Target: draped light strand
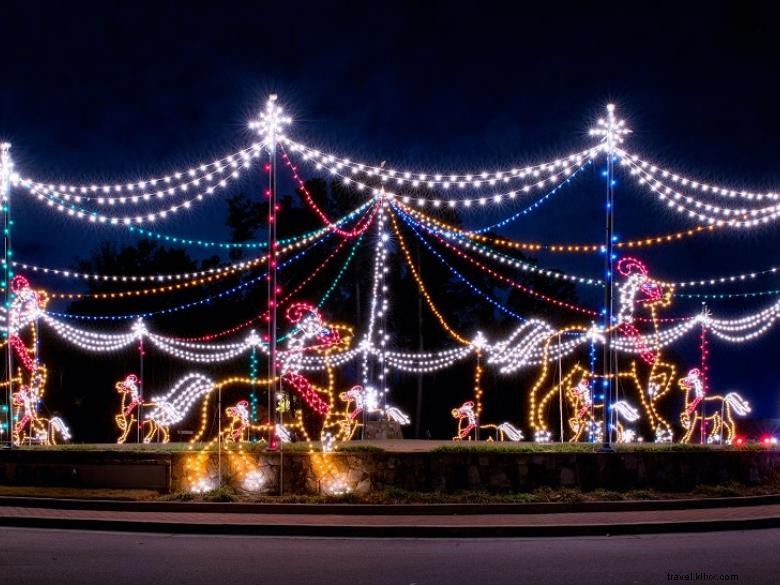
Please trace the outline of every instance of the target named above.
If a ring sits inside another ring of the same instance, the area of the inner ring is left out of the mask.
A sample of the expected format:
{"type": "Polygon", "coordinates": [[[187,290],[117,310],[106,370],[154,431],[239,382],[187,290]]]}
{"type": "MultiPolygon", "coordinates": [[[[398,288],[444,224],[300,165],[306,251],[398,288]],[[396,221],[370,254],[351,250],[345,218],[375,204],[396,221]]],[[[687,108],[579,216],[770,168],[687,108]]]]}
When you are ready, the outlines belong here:
{"type": "MultiPolygon", "coordinates": [[[[420,207],[430,205],[436,208],[444,207],[453,208],[460,206],[467,208],[474,206],[483,207],[489,204],[503,204],[551,185],[561,186],[566,183],[589,163],[583,158],[574,160],[571,164],[560,169],[550,169],[550,175],[544,176],[537,171],[529,174],[534,180],[512,190],[478,197],[454,198],[439,198],[421,197],[404,193],[398,193],[384,189],[384,185],[377,186],[362,182],[340,172],[334,167],[325,167],[329,174],[340,178],[342,183],[347,186],[353,187],[358,191],[366,191],[377,197],[380,193],[387,197],[407,203],[413,203],[420,207]]],[[[530,207],[535,208],[556,190],[556,188],[530,207]]],[[[322,165],[316,163],[315,168],[321,169],[322,165]]],[[[530,211],[528,207],[521,215],[530,211]]]]}
{"type": "MultiPolygon", "coordinates": [[[[603,253],[603,244],[553,244],[533,242],[522,242],[499,237],[491,237],[452,225],[405,205],[403,210],[418,220],[434,225],[438,229],[456,234],[480,242],[489,242],[495,245],[507,248],[533,252],[545,251],[555,253],[603,253]]],[[[642,248],[671,243],[717,230],[720,226],[712,225],[706,225],[672,233],[618,242],[614,244],[616,248],[642,248]]]]}
{"type": "Polygon", "coordinates": [[[402,209],[406,220],[411,221],[415,226],[424,228],[429,234],[445,238],[449,241],[469,250],[473,250],[487,257],[520,269],[547,277],[560,280],[566,280],[578,283],[603,287],[603,282],[598,279],[579,276],[542,268],[534,265],[500,253],[486,246],[475,243],[466,236],[448,230],[442,229],[425,219],[417,222],[414,218],[425,217],[419,214],[410,214],[406,213],[413,210],[402,204],[396,204],[396,207],[402,209]]]}
{"type": "Polygon", "coordinates": [[[426,173],[392,169],[356,162],[314,149],[285,137],[281,141],[288,146],[292,152],[299,152],[305,160],[310,160],[317,166],[331,168],[335,171],[375,178],[381,182],[417,188],[470,189],[489,187],[516,180],[539,177],[546,173],[554,173],[573,162],[594,156],[598,153],[598,148],[591,148],[578,152],[572,153],[550,161],[503,170],[489,172],[485,171],[470,173],[459,172],[455,173],[446,173],[440,172],[426,173]]]}
{"type": "Polygon", "coordinates": [[[623,149],[617,149],[618,155],[629,160],[636,166],[640,168],[650,176],[659,177],[683,188],[719,197],[731,199],[744,199],[750,201],[761,201],[765,200],[780,201],[780,194],[772,192],[754,192],[743,190],[737,190],[718,185],[713,185],[703,181],[688,178],[672,171],[662,168],[641,158],[637,155],[630,153],[623,149]]]}
{"type": "Polygon", "coordinates": [[[711,224],[721,227],[748,228],[766,224],[775,221],[780,215],[780,205],[777,204],[761,208],[745,208],[735,209],[722,207],[705,202],[683,194],[654,177],[627,159],[621,159],[621,164],[628,167],[631,175],[639,185],[645,187],[670,209],[698,222],[711,224]]]}
{"type": "Polygon", "coordinates": [[[185,201],[171,205],[166,209],[157,209],[150,211],[141,211],[123,216],[107,215],[95,210],[90,210],[76,205],[66,200],[58,193],[54,191],[46,191],[21,182],[29,194],[38,200],[46,202],[47,206],[69,217],[93,223],[107,224],[114,226],[128,226],[136,224],[153,223],[157,221],[169,219],[180,212],[188,210],[196,203],[202,202],[209,196],[226,187],[231,179],[239,178],[241,170],[246,169],[247,165],[241,165],[220,181],[185,201]]]}
{"type": "Polygon", "coordinates": [[[262,144],[256,143],[248,147],[208,163],[195,164],[186,170],[179,170],[161,177],[125,183],[103,184],[82,184],[48,183],[27,177],[20,177],[19,182],[35,189],[51,193],[56,192],[64,200],[78,202],[95,201],[100,205],[123,205],[128,203],[135,204],[155,198],[160,198],[186,192],[191,186],[197,186],[202,182],[210,182],[223,175],[228,174],[253,158],[257,158],[262,151],[262,144]]]}

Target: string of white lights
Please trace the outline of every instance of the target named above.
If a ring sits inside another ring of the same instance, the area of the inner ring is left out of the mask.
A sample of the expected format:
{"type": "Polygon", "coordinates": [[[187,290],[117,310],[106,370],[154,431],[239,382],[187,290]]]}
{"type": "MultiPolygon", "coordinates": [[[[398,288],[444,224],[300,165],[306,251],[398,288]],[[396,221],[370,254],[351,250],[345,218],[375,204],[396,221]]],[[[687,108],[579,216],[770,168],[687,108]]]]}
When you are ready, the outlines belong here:
{"type": "Polygon", "coordinates": [[[78,203],[92,201],[100,205],[113,205],[136,204],[156,198],[160,199],[186,193],[190,188],[199,186],[201,182],[212,182],[244,165],[248,164],[250,159],[259,157],[263,149],[262,144],[256,143],[246,148],[210,162],[192,166],[185,171],[176,171],[165,176],[132,182],[108,184],[77,184],[45,182],[28,177],[18,177],[18,183],[45,193],[55,193],[64,200],[78,203]]]}
{"type": "Polygon", "coordinates": [[[386,379],[387,370],[385,364],[384,352],[389,336],[385,328],[385,314],[388,309],[389,304],[387,296],[388,289],[385,279],[389,270],[386,264],[388,235],[385,230],[388,203],[382,197],[377,219],[377,234],[373,264],[372,287],[369,308],[369,316],[366,334],[361,343],[363,350],[361,367],[363,387],[367,389],[371,386],[370,375],[369,356],[373,354],[377,356],[378,367],[379,371],[376,375],[383,395],[387,394],[386,379]],[[375,336],[378,342],[375,344],[375,336]]]}
{"type": "Polygon", "coordinates": [[[409,186],[414,188],[473,189],[492,187],[501,183],[507,184],[512,181],[543,176],[545,172],[554,173],[576,161],[595,156],[599,151],[599,147],[593,147],[548,161],[504,170],[472,172],[421,172],[388,168],[357,162],[315,149],[285,137],[281,140],[293,152],[300,153],[305,160],[309,160],[318,168],[327,168],[335,174],[348,175],[360,175],[376,179],[383,183],[392,183],[399,186],[409,186]]]}
{"type": "Polygon", "coordinates": [[[202,350],[211,349],[207,354],[205,351],[196,351],[170,343],[164,337],[153,334],[147,334],[146,336],[157,349],[163,352],[185,361],[204,363],[214,363],[228,361],[236,358],[246,353],[253,347],[259,346],[259,339],[255,344],[248,341],[228,345],[224,344],[220,344],[212,348],[208,348],[202,343],[202,350]]]}
{"type": "Polygon", "coordinates": [[[778,273],[780,268],[776,267],[772,267],[762,270],[725,276],[705,277],[696,280],[684,281],[673,283],[674,286],[683,288],[688,287],[695,287],[716,285],[730,283],[737,283],[755,279],[761,276],[778,273]]]}
{"type": "Polygon", "coordinates": [[[182,210],[188,210],[196,203],[204,201],[208,196],[212,195],[219,189],[224,189],[231,179],[238,179],[241,170],[248,167],[241,166],[214,185],[210,186],[193,197],[182,202],[171,205],[165,209],[145,210],[132,215],[117,216],[104,214],[99,211],[86,209],[75,205],[65,200],[56,192],[46,193],[33,186],[21,184],[29,194],[39,201],[45,202],[51,208],[70,217],[94,223],[126,226],[147,223],[153,223],[157,221],[166,219],[182,210]]]}
{"type": "Polygon", "coordinates": [[[344,185],[355,188],[356,190],[369,192],[374,196],[384,195],[407,204],[412,203],[420,207],[429,205],[435,208],[445,207],[454,208],[460,206],[467,208],[485,206],[489,204],[504,204],[524,195],[565,182],[580,170],[590,159],[586,157],[579,157],[572,160],[556,161],[555,165],[546,168],[547,176],[537,170],[524,174],[523,178],[529,179],[526,183],[511,190],[477,197],[453,198],[445,198],[425,196],[416,196],[387,190],[384,185],[372,185],[354,178],[339,170],[337,166],[326,163],[314,163],[315,168],[319,170],[325,169],[330,175],[339,177],[344,185]]]}
{"type": "Polygon", "coordinates": [[[122,350],[136,343],[139,338],[136,332],[117,334],[90,331],[74,327],[43,313],[40,317],[46,325],[50,326],[54,332],[66,341],[86,351],[106,353],[122,350]]]}
{"type": "Polygon", "coordinates": [[[648,189],[669,208],[696,221],[722,226],[727,226],[739,228],[747,228],[767,224],[776,220],[780,215],[780,205],[773,205],[761,208],[749,209],[745,208],[735,209],[722,207],[690,197],[679,192],[653,177],[627,159],[621,159],[621,164],[630,168],[630,175],[635,178],[638,184],[648,189]]]}
{"type": "Polygon", "coordinates": [[[773,201],[780,201],[780,194],[772,192],[755,192],[724,187],[719,185],[713,185],[706,182],[689,178],[644,160],[637,155],[630,153],[623,149],[616,149],[617,154],[621,157],[628,159],[652,177],[659,177],[683,188],[730,199],[745,199],[751,201],[761,201],[767,199],[773,201]]]}
{"type": "Polygon", "coordinates": [[[265,256],[261,256],[221,267],[216,267],[194,272],[176,273],[152,275],[131,275],[87,273],[69,270],[46,267],[14,261],[10,264],[16,269],[68,278],[108,282],[164,282],[186,280],[221,274],[225,272],[245,270],[265,262],[265,256]]]}

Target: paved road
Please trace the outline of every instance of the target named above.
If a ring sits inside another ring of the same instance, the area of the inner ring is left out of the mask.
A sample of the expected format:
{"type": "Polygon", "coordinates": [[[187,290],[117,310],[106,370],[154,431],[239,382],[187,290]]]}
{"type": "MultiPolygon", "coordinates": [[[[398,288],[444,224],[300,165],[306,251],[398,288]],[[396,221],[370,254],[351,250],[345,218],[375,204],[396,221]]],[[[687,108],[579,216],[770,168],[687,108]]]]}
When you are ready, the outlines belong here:
{"type": "Polygon", "coordinates": [[[571,585],[656,585],[679,582],[668,579],[667,573],[697,573],[738,575],[738,583],[765,585],[780,582],[780,556],[777,552],[780,529],[626,537],[454,540],[384,540],[161,535],[6,528],[0,530],[0,582],[18,585],[59,583],[69,585],[95,584],[124,585],[152,584],[309,585],[460,585],[482,583],[493,585],[571,585]]]}

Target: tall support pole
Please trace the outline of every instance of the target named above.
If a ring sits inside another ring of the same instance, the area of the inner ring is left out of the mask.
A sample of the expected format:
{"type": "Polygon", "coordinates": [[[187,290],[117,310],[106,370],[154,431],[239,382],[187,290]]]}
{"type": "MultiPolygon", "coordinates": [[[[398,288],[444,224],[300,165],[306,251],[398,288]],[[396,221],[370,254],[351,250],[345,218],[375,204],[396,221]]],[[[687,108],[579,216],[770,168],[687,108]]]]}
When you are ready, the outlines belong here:
{"type": "Polygon", "coordinates": [[[138,351],[139,353],[139,393],[138,416],[138,442],[140,443],[142,439],[143,419],[144,391],[143,393],[144,381],[144,357],[145,353],[144,349],[143,336],[139,337],[138,351]]]}
{"type": "MultiPolygon", "coordinates": [[[[702,303],[702,314],[700,334],[700,368],[703,396],[706,396],[709,389],[709,346],[707,335],[707,320],[708,312],[706,303],[702,303]]],[[[702,399],[700,405],[701,405],[700,420],[700,444],[705,444],[707,431],[705,418],[706,414],[705,409],[706,400],[702,399]]]]}
{"type": "Polygon", "coordinates": [[[605,339],[603,355],[603,426],[603,440],[602,449],[611,451],[610,402],[612,393],[613,375],[612,347],[613,329],[613,300],[614,276],[613,272],[614,254],[614,203],[613,154],[612,145],[610,140],[606,154],[607,164],[606,217],[605,246],[605,295],[604,299],[605,319],[605,339]]]}
{"type": "Polygon", "coordinates": [[[283,126],[290,123],[290,118],[282,114],[282,109],[277,103],[277,94],[271,94],[264,109],[257,120],[250,122],[249,127],[257,131],[262,138],[269,157],[267,168],[268,174],[268,186],[266,193],[268,200],[267,255],[267,310],[267,339],[269,352],[268,361],[269,386],[268,401],[269,448],[273,449],[277,448],[276,426],[277,420],[275,405],[276,395],[279,388],[277,348],[277,312],[279,288],[277,280],[277,217],[279,209],[277,199],[277,143],[284,137],[283,126]]]}
{"type": "Polygon", "coordinates": [[[560,443],[564,443],[564,427],[563,404],[563,395],[562,372],[562,363],[561,340],[561,334],[559,331],[558,336],[558,376],[559,380],[558,383],[559,403],[560,435],[559,439],[560,443]]]}
{"type": "Polygon", "coordinates": [[[143,409],[144,397],[143,393],[144,375],[144,357],[145,353],[143,340],[145,335],[148,333],[143,319],[138,319],[133,326],[133,331],[138,341],[139,369],[138,382],[139,392],[138,419],[136,424],[137,430],[137,435],[136,440],[139,444],[142,440],[143,414],[143,409]]]}
{"type": "MultiPolygon", "coordinates": [[[[278,387],[276,382],[277,374],[277,223],[277,198],[276,181],[277,177],[276,136],[276,126],[272,125],[269,129],[268,146],[269,161],[268,172],[269,185],[268,190],[268,237],[267,241],[268,261],[268,328],[269,362],[268,368],[270,383],[268,395],[269,446],[275,449],[275,425],[276,421],[275,404],[275,399],[278,387]]],[[[272,94],[269,100],[271,107],[275,107],[276,94],[272,94]]]]}
{"type": "Polygon", "coordinates": [[[602,365],[603,414],[602,451],[611,451],[611,416],[610,409],[612,397],[612,388],[616,381],[614,377],[616,372],[612,344],[614,332],[613,302],[614,284],[614,262],[615,258],[614,247],[615,240],[614,229],[614,162],[617,145],[623,141],[623,136],[631,132],[623,121],[616,118],[614,104],[607,104],[607,119],[599,119],[596,127],[590,131],[591,135],[602,137],[602,149],[606,157],[606,177],[607,181],[606,198],[606,222],[604,251],[605,255],[604,342],[602,365]]]}
{"type": "MultiPolygon", "coordinates": [[[[8,447],[13,448],[13,408],[12,404],[13,384],[13,351],[10,343],[11,331],[10,308],[12,297],[12,293],[10,289],[10,283],[13,276],[11,265],[12,252],[11,245],[11,228],[13,224],[11,217],[11,177],[13,165],[10,155],[11,143],[1,143],[0,148],[0,193],[2,197],[4,254],[3,259],[3,273],[2,284],[4,291],[4,305],[6,312],[6,325],[3,331],[3,337],[6,344],[6,379],[7,387],[5,416],[3,422],[3,430],[7,432],[8,447]]],[[[5,433],[0,433],[0,436],[5,437],[5,433]]]]}

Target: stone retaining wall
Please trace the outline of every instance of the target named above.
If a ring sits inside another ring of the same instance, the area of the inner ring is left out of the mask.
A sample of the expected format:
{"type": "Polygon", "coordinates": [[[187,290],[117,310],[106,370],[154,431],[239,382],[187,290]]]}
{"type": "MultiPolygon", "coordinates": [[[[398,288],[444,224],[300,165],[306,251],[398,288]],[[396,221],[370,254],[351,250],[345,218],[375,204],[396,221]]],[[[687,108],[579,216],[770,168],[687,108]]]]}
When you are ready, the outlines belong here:
{"type": "MultiPolygon", "coordinates": [[[[780,451],[757,451],[705,450],[693,452],[670,452],[642,451],[626,453],[435,453],[332,453],[327,456],[337,478],[351,491],[361,493],[392,487],[413,491],[450,492],[465,490],[483,490],[497,492],[521,492],[544,486],[618,490],[650,488],[666,491],[686,491],[698,485],[714,485],[732,481],[758,485],[780,475],[780,451]]],[[[283,456],[284,493],[289,494],[323,494],[330,477],[321,477],[307,453],[288,453],[283,456]]],[[[258,467],[264,492],[277,493],[280,461],[279,454],[248,454],[258,467]]],[[[174,490],[185,488],[184,458],[177,454],[172,461],[172,486],[174,490]]],[[[223,483],[240,487],[240,476],[223,455],[222,460],[223,483]]],[[[208,466],[210,482],[217,483],[217,456],[211,455],[208,466]]]]}
{"type": "MultiPolygon", "coordinates": [[[[698,485],[713,485],[733,481],[749,484],[759,484],[776,478],[780,472],[780,450],[705,449],[693,451],[665,451],[645,450],[611,453],[550,453],[418,452],[402,453],[380,452],[338,452],[322,456],[333,471],[332,475],[324,472],[322,463],[314,466],[308,453],[246,453],[246,459],[259,473],[260,492],[277,493],[279,488],[280,463],[283,459],[284,493],[289,494],[324,494],[333,476],[351,491],[361,493],[392,487],[413,491],[450,492],[465,490],[483,490],[497,492],[523,492],[543,486],[617,490],[651,488],[666,491],[686,491],[698,485]]],[[[161,453],[48,450],[0,451],[0,485],[65,485],[77,487],[144,488],[166,492],[186,489],[186,459],[197,455],[183,452],[161,453]]],[[[236,458],[223,453],[220,459],[215,452],[205,455],[208,484],[216,485],[220,470],[223,485],[242,486],[236,458]]]]}

